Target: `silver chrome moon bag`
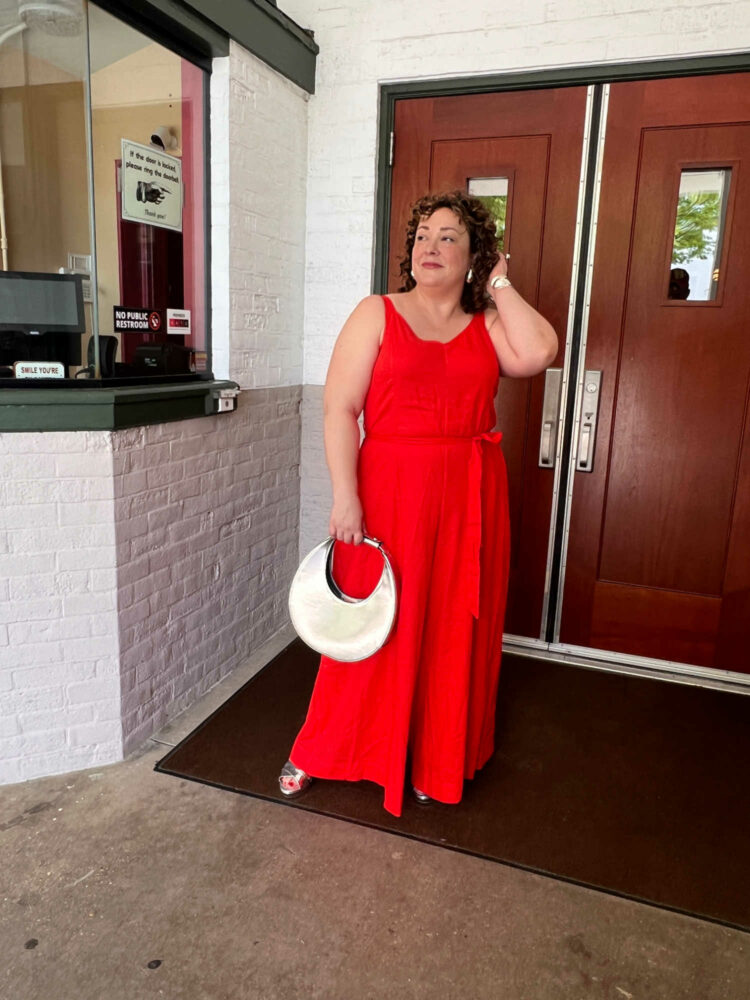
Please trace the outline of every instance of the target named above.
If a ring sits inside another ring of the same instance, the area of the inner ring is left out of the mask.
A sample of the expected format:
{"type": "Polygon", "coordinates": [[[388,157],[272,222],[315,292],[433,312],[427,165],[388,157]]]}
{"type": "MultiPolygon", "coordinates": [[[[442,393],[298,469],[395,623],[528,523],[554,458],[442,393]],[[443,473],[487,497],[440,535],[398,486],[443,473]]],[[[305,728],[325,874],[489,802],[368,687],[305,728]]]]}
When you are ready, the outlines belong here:
{"type": "Polygon", "coordinates": [[[352,662],[365,659],[380,649],[388,640],[395,624],[397,607],[397,585],[390,559],[379,540],[365,536],[364,542],[380,550],[384,563],[380,580],[370,595],[362,599],[352,598],[342,592],[333,579],[332,571],[334,538],[330,537],[318,545],[303,559],[292,581],[289,597],[289,611],[294,628],[306,644],[319,653],[342,662],[352,662]]]}

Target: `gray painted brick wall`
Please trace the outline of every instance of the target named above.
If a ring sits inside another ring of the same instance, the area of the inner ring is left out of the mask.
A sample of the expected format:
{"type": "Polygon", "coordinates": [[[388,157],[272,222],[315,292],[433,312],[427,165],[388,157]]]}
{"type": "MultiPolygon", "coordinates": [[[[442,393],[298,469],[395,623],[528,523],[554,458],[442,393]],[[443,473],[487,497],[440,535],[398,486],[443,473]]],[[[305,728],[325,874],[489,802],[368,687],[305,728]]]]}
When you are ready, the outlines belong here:
{"type": "Polygon", "coordinates": [[[297,563],[299,507],[300,387],[282,387],[242,392],[236,413],[115,433],[113,440],[123,743],[126,754],[209,689],[287,622],[286,594],[297,563]]]}

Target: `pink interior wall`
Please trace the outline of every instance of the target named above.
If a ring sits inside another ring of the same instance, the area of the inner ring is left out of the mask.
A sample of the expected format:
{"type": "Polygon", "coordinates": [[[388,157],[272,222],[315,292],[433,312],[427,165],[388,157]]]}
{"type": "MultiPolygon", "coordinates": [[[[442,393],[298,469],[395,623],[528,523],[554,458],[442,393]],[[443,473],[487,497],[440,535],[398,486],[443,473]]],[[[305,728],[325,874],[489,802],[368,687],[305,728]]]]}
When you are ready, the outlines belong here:
{"type": "Polygon", "coordinates": [[[182,118],[181,122],[182,170],[185,199],[183,209],[184,301],[184,307],[191,310],[191,336],[184,342],[200,351],[205,350],[205,270],[204,247],[205,225],[203,195],[204,173],[203,120],[203,96],[204,74],[201,69],[182,59],[182,118]]]}

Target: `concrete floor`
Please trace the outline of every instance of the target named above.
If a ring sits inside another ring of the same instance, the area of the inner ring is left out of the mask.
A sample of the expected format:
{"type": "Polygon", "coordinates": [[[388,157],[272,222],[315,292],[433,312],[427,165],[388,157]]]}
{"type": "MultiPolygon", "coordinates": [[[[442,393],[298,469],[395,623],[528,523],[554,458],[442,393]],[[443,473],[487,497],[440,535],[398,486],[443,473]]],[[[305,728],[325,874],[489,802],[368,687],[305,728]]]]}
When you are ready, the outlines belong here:
{"type": "MultiPolygon", "coordinates": [[[[155,773],[152,767],[167,749],[154,739],[124,763],[0,788],[0,999],[9,1000],[137,1000],[161,997],[173,1000],[355,1000],[365,999],[464,1000],[745,1000],[750,994],[750,935],[533,874],[267,802],[155,773]]],[[[257,668],[257,661],[233,676],[155,738],[175,744],[257,668]]]]}

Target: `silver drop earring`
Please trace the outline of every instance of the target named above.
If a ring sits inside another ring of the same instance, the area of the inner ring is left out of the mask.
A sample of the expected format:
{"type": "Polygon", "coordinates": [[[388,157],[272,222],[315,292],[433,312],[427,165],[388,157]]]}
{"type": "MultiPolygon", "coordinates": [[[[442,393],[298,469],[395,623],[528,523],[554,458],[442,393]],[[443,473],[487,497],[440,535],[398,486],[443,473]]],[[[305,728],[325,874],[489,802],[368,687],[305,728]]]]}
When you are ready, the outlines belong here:
{"type": "Polygon", "coordinates": [[[416,278],[415,277],[414,273],[413,268],[410,272],[411,277],[414,278],[416,278]]]}
{"type": "Polygon", "coordinates": [[[470,284],[473,280],[474,275],[473,274],[473,269],[470,267],[467,273],[466,278],[466,282],[470,284]]]}

